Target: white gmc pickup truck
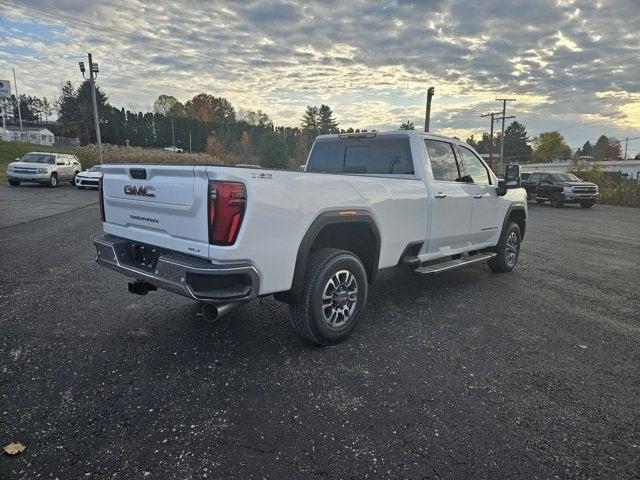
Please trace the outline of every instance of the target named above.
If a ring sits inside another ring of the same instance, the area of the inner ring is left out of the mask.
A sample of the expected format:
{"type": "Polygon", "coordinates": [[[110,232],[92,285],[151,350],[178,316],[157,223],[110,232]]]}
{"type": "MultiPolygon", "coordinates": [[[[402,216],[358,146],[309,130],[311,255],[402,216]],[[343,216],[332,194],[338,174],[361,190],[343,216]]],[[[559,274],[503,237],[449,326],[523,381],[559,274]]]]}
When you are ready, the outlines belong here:
{"type": "Polygon", "coordinates": [[[219,316],[249,300],[271,294],[290,305],[290,319],[295,332],[310,341],[324,345],[340,342],[354,329],[366,305],[368,287],[381,269],[405,265],[420,274],[430,274],[485,260],[494,272],[509,272],[516,266],[527,220],[526,191],[520,187],[519,166],[507,166],[505,179],[499,179],[472,148],[454,138],[409,131],[318,136],[302,172],[224,166],[104,165],[100,199],[104,235],[94,237],[98,263],[133,278],[128,290],[141,295],[159,287],[205,303],[219,316]]]}

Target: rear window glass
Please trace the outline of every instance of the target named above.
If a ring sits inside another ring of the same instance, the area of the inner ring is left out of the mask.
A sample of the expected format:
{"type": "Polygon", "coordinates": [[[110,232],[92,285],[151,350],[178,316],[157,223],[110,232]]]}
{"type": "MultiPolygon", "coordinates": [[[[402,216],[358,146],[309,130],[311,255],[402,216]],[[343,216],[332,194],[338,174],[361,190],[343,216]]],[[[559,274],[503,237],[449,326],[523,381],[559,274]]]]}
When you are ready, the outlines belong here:
{"type": "Polygon", "coordinates": [[[314,146],[306,170],[312,172],[387,175],[410,175],[414,173],[413,164],[410,148],[409,139],[405,138],[379,138],[363,140],[345,140],[322,142],[317,142],[314,146]]]}
{"type": "Polygon", "coordinates": [[[316,142],[313,147],[306,171],[325,173],[342,173],[343,169],[344,161],[345,146],[344,142],[316,142]]]}

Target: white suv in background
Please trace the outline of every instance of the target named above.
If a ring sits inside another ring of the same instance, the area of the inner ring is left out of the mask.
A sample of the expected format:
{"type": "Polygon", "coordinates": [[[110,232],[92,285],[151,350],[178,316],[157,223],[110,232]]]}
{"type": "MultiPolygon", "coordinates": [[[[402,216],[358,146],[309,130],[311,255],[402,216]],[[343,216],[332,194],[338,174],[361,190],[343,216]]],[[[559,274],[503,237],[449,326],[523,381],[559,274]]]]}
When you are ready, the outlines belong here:
{"type": "Polygon", "coordinates": [[[23,182],[38,183],[46,184],[53,189],[62,181],[69,181],[71,185],[75,185],[75,177],[82,169],[81,165],[78,159],[75,155],[46,152],[31,152],[26,154],[21,158],[16,158],[16,161],[9,164],[7,168],[7,176],[9,184],[16,187],[23,182]]]}

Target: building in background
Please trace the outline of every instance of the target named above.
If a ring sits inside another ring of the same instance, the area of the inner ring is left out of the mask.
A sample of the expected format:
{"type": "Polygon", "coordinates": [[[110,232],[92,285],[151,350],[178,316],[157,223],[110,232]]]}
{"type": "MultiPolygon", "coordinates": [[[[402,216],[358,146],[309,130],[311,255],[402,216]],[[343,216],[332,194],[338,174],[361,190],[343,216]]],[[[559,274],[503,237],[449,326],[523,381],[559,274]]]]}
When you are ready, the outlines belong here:
{"type": "Polygon", "coordinates": [[[49,129],[40,127],[22,127],[7,126],[6,128],[0,128],[0,139],[6,141],[28,143],[50,146],[54,145],[55,136],[49,129]]]}

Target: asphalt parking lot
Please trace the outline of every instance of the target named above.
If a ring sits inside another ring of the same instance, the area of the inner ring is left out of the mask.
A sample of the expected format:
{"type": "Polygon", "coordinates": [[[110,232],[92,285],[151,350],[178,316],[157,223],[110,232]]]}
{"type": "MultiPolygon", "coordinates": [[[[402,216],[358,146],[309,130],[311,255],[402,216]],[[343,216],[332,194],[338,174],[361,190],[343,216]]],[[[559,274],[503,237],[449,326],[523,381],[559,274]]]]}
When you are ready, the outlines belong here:
{"type": "Polygon", "coordinates": [[[484,264],[427,278],[396,269],[383,272],[371,292],[367,311],[357,331],[346,343],[330,348],[313,347],[296,337],[288,325],[286,306],[268,298],[250,303],[213,325],[204,322],[195,303],[161,291],[142,297],[128,295],[125,278],[96,266],[90,236],[100,230],[96,192],[28,187],[16,192],[0,185],[1,282],[0,287],[0,443],[21,442],[28,448],[16,457],[0,456],[0,478],[276,478],[416,478],[637,478],[640,474],[640,261],[640,210],[598,205],[589,210],[530,205],[529,227],[517,269],[511,274],[495,275],[484,264]],[[23,223],[34,206],[49,212],[55,203],[60,213],[23,223]]]}

